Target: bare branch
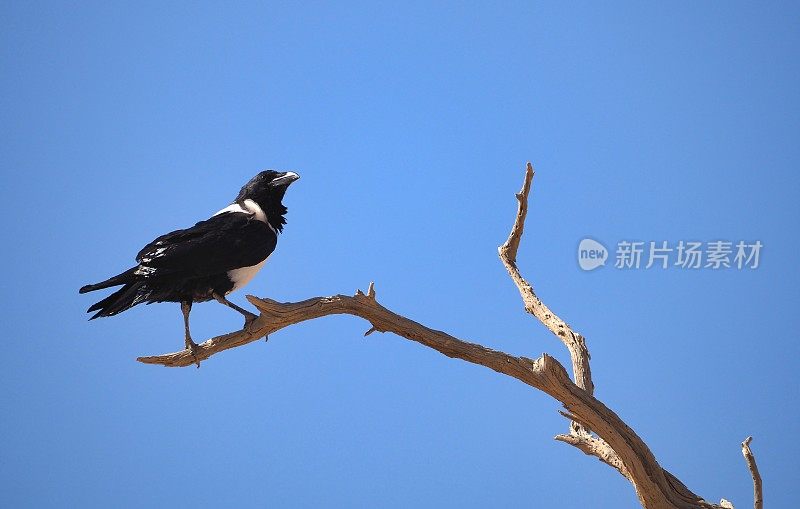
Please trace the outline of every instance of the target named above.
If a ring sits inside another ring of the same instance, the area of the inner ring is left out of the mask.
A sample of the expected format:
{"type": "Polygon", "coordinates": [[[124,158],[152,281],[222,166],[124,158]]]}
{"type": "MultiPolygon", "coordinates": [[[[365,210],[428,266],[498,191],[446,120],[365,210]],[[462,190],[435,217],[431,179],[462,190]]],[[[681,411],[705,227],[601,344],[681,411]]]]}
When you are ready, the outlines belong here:
{"type": "Polygon", "coordinates": [[[554,313],[538,298],[532,286],[521,274],[516,264],[516,257],[526,218],[530,188],[534,175],[533,166],[528,162],[522,189],[516,195],[518,202],[518,211],[509,236],[505,243],[498,248],[500,258],[518,289],[527,312],[534,316],[562,341],[569,351],[571,355],[574,378],[577,385],[590,393],[594,391],[589,361],[590,356],[583,336],[577,333],[565,322],[554,313]]]}
{"type": "Polygon", "coordinates": [[[582,451],[586,454],[597,458],[604,463],[614,468],[630,481],[634,481],[617,455],[606,442],[600,439],[596,438],[589,434],[576,434],[571,433],[556,435],[555,440],[563,442],[572,445],[582,451]]]}
{"type": "Polygon", "coordinates": [[[748,436],[742,443],[742,452],[753,480],[754,490],[754,509],[763,509],[763,492],[762,481],[756,462],[755,457],[750,448],[750,444],[752,441],[752,436],[748,436]]]}
{"type": "MultiPolygon", "coordinates": [[[[532,286],[521,274],[516,264],[516,258],[527,215],[529,193],[535,172],[530,161],[527,166],[521,191],[516,196],[518,203],[517,213],[508,239],[498,249],[500,258],[516,286],[523,301],[526,311],[535,317],[563,342],[570,354],[575,383],[589,394],[593,394],[594,387],[591,375],[590,356],[584,337],[576,332],[541,301],[536,294],[532,286]]],[[[592,424],[578,415],[560,412],[571,420],[570,433],[556,436],[556,440],[567,443],[613,467],[633,483],[644,506],[649,507],[641,491],[641,482],[636,473],[627,469],[622,452],[605,440],[606,436],[603,432],[600,438],[592,436],[592,424]]],[[[696,495],[690,492],[679,480],[656,464],[655,467],[662,472],[666,483],[676,498],[691,504],[693,500],[698,503],[696,495]]],[[[655,460],[649,450],[639,450],[644,455],[641,459],[647,464],[655,460]]]]}
{"type": "Polygon", "coordinates": [[[270,318],[262,314],[258,319],[251,323],[249,328],[217,336],[197,345],[194,355],[188,350],[182,350],[177,352],[159,355],[138,357],[137,361],[147,364],[156,364],[168,367],[184,367],[207,359],[216,353],[250,343],[266,336],[275,330],[268,326],[270,318]]]}
{"type": "MultiPolygon", "coordinates": [[[[272,300],[248,296],[249,301],[261,311],[261,315],[249,329],[213,338],[199,345],[197,356],[202,361],[217,353],[246,344],[291,325],[333,314],[348,314],[361,317],[368,321],[378,330],[393,333],[431,348],[447,356],[484,366],[517,379],[550,395],[562,403],[572,417],[593,430],[616,452],[625,471],[629,472],[642,504],[648,508],[667,508],[714,507],[693,494],[686,495],[677,492],[672,488],[666,473],[661,468],[644,442],[612,411],[586,391],[574,384],[563,367],[558,361],[546,354],[535,360],[515,356],[456,338],[444,332],[429,328],[389,310],[361,291],[352,296],[338,295],[330,297],[319,297],[297,302],[282,303],[272,300]]],[[[170,354],[138,358],[142,362],[173,367],[191,366],[195,359],[187,350],[170,354]]]]}
{"type": "MultiPolygon", "coordinates": [[[[527,214],[529,194],[535,172],[530,162],[527,164],[522,189],[516,196],[518,203],[518,210],[508,239],[498,249],[500,258],[516,286],[523,301],[526,311],[537,319],[562,341],[569,351],[572,363],[574,379],[578,386],[593,394],[594,387],[591,376],[590,355],[583,336],[574,332],[571,327],[556,315],[538,298],[531,285],[521,274],[516,264],[516,257],[523,232],[527,214]]],[[[586,443],[581,438],[590,434],[590,430],[573,421],[570,427],[571,440],[560,440],[573,445],[586,443]]],[[[614,451],[607,447],[603,448],[595,447],[591,448],[579,447],[582,451],[604,451],[604,456],[596,455],[600,460],[613,466],[620,463],[618,458],[613,460],[614,451]]]]}
{"type": "Polygon", "coordinates": [[[527,212],[529,191],[535,173],[532,164],[529,162],[526,167],[526,171],[522,188],[519,193],[515,195],[518,201],[518,211],[508,239],[499,249],[501,258],[506,259],[511,263],[515,263],[519,245],[524,229],[524,225],[527,212]]]}
{"type": "Polygon", "coordinates": [[[558,412],[571,421],[570,433],[557,435],[554,439],[574,446],[583,452],[588,455],[594,456],[604,463],[614,468],[630,481],[634,482],[629,473],[625,468],[616,452],[603,440],[595,436],[589,431],[585,424],[581,424],[580,418],[563,411],[558,412]]]}

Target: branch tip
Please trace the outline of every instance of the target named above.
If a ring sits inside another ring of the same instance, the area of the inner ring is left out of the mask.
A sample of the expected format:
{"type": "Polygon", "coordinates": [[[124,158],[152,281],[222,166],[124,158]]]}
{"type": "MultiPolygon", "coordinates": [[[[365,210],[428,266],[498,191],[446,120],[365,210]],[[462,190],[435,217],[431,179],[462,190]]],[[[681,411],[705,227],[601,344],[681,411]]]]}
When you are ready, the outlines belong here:
{"type": "Polygon", "coordinates": [[[763,509],[763,489],[762,480],[756,462],[755,457],[750,448],[750,444],[752,441],[752,436],[748,436],[742,443],[742,452],[753,481],[754,499],[754,509],[763,509]]]}
{"type": "Polygon", "coordinates": [[[244,296],[251,304],[256,305],[262,302],[262,299],[259,298],[253,295],[248,295],[244,296]]]}
{"type": "Polygon", "coordinates": [[[527,207],[528,197],[532,180],[534,173],[530,161],[527,165],[524,180],[521,190],[515,196],[518,202],[518,208],[515,220],[508,238],[504,244],[499,248],[499,252],[502,259],[506,260],[511,264],[515,263],[520,240],[523,233],[525,220],[527,212],[527,207]]]}
{"type": "Polygon", "coordinates": [[[570,420],[574,420],[575,418],[575,416],[567,412],[560,410],[557,412],[564,417],[570,420]]]}
{"type": "Polygon", "coordinates": [[[376,300],[376,294],[374,286],[374,282],[370,282],[366,294],[360,289],[357,289],[355,296],[358,297],[366,297],[374,301],[376,300]]]}

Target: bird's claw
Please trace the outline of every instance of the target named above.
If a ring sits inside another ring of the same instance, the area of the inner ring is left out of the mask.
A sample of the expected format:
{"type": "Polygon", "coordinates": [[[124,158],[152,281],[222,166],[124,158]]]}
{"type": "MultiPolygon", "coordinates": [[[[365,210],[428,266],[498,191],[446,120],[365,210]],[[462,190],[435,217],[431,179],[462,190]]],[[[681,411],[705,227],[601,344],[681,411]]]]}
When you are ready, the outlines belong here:
{"type": "Polygon", "coordinates": [[[200,361],[197,354],[199,350],[199,346],[190,339],[192,338],[186,338],[185,344],[187,349],[191,354],[194,359],[196,365],[199,370],[200,365],[200,361]]]}
{"type": "MultiPolygon", "coordinates": [[[[258,316],[254,314],[249,314],[245,316],[244,330],[250,331],[251,327],[252,329],[252,324],[257,320],[258,316]]],[[[269,341],[268,335],[264,335],[265,341],[269,341]]]]}

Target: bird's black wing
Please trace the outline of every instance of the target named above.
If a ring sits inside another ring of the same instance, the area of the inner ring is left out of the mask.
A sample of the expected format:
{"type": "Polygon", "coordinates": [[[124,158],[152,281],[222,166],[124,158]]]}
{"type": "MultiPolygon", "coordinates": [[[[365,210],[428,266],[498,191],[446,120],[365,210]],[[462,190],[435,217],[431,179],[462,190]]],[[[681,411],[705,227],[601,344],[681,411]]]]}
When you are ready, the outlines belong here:
{"type": "Polygon", "coordinates": [[[254,219],[251,215],[235,212],[226,212],[200,222],[190,228],[179,230],[160,236],[142,249],[135,258],[139,264],[138,275],[147,277],[171,274],[179,272],[189,277],[198,277],[223,273],[233,269],[255,265],[267,258],[275,248],[277,241],[277,234],[265,223],[254,219]]]}

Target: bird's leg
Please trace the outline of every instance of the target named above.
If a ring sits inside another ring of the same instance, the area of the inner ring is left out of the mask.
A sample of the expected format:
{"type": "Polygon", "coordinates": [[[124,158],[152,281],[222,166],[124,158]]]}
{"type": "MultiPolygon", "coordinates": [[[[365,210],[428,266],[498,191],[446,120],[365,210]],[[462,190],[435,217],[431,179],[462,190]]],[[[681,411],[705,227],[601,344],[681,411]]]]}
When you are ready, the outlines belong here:
{"type": "Polygon", "coordinates": [[[212,295],[215,300],[220,303],[237,311],[242,314],[245,318],[244,328],[248,328],[252,322],[254,322],[258,317],[258,316],[248,311],[233,303],[228,300],[223,296],[215,292],[212,295]]]}
{"type": "Polygon", "coordinates": [[[195,360],[195,362],[198,368],[200,367],[199,359],[197,357],[197,351],[198,345],[191,340],[189,325],[189,315],[192,305],[192,301],[181,301],[181,309],[184,317],[185,333],[185,348],[191,352],[195,360]]]}
{"type": "Polygon", "coordinates": [[[223,296],[217,293],[213,293],[213,298],[218,302],[228,307],[237,311],[242,314],[245,318],[245,328],[256,319],[258,316],[250,312],[233,303],[228,300],[223,296]]]}

